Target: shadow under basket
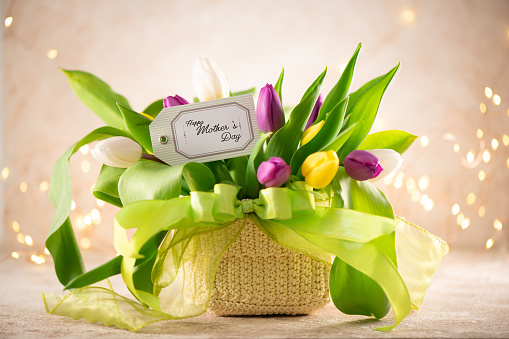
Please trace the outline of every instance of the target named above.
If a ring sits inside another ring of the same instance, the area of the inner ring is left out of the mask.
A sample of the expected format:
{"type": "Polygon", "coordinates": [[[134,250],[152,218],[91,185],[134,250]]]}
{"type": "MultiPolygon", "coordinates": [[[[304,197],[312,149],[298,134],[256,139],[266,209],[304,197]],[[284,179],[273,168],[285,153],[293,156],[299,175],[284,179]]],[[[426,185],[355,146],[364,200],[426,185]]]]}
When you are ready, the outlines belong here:
{"type": "Polygon", "coordinates": [[[255,224],[248,220],[238,239],[230,246],[223,256],[217,270],[213,287],[208,312],[220,316],[257,315],[270,315],[275,314],[298,315],[309,314],[323,307],[329,303],[329,277],[330,267],[326,264],[310,257],[293,251],[279,245],[258,229],[255,224]]]}

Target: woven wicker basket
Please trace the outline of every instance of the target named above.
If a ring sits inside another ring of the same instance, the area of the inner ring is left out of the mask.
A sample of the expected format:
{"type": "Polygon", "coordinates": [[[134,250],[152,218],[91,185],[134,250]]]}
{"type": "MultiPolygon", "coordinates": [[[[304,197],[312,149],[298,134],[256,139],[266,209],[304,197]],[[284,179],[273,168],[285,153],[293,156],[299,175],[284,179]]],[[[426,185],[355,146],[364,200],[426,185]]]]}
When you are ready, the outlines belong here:
{"type": "Polygon", "coordinates": [[[256,227],[252,222],[248,221],[239,237],[229,248],[222,258],[215,277],[209,308],[209,312],[220,316],[239,315],[260,315],[281,314],[294,315],[311,313],[326,305],[329,301],[329,266],[324,263],[278,245],[256,227]]]}

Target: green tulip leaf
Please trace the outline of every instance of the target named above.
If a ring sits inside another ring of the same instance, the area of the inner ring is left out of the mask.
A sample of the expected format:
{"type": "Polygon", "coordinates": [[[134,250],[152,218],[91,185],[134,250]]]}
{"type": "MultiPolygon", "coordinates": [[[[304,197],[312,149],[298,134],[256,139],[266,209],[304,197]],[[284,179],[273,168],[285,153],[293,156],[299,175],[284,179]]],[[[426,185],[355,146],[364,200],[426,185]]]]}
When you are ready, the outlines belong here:
{"type": "Polygon", "coordinates": [[[152,103],[142,111],[144,113],[154,118],[158,115],[163,108],[163,99],[158,99],[160,100],[157,100],[152,103]]]}
{"type": "MultiPolygon", "coordinates": [[[[316,96],[316,99],[313,101],[312,99],[312,105],[310,105],[311,107],[309,114],[310,114],[317,100],[320,93],[321,86],[327,72],[327,67],[326,67],[323,72],[319,75],[315,81],[311,84],[303,95],[299,103],[299,104],[305,100],[309,95],[316,96]]],[[[306,123],[308,119],[304,119],[306,123]]],[[[305,122],[304,125],[305,127],[305,122]]]]}
{"type": "Polygon", "coordinates": [[[318,151],[330,143],[336,138],[342,127],[342,118],[345,114],[348,103],[348,97],[347,97],[335,106],[324,122],[324,124],[314,138],[304,145],[299,148],[294,154],[291,160],[291,165],[292,173],[297,174],[304,161],[309,155],[318,151]]]}
{"type": "Polygon", "coordinates": [[[284,76],[284,68],[282,68],[282,70],[278,79],[274,87],[275,90],[278,95],[281,105],[283,108],[282,93],[282,87],[284,76]]]}
{"type": "Polygon", "coordinates": [[[344,125],[343,129],[355,123],[359,122],[358,126],[355,131],[338,154],[340,162],[352,151],[358,147],[364,139],[370,130],[375,118],[384,93],[399,67],[399,62],[398,65],[392,69],[386,74],[370,81],[364,85],[358,90],[350,95],[349,107],[347,109],[347,116],[350,116],[348,123],[344,125]]]}
{"type": "Polygon", "coordinates": [[[211,171],[203,164],[192,162],[177,166],[169,166],[165,164],[149,160],[143,159],[133,166],[128,168],[121,177],[119,183],[119,196],[124,206],[130,203],[141,200],[166,200],[180,196],[183,183],[182,178],[183,176],[191,191],[207,191],[212,189],[215,183],[215,178],[211,171]]]}
{"type": "Polygon", "coordinates": [[[399,153],[399,154],[403,154],[412,144],[418,137],[407,132],[399,130],[389,130],[387,131],[383,131],[371,134],[367,136],[358,148],[358,149],[362,150],[379,149],[391,149],[399,153]]]}
{"type": "Polygon", "coordinates": [[[153,153],[152,143],[151,140],[149,126],[152,120],[146,117],[119,103],[117,103],[118,107],[120,110],[127,126],[130,132],[137,142],[143,147],[150,152],[153,153]]]}
{"type": "Polygon", "coordinates": [[[346,314],[355,315],[364,315],[381,319],[390,311],[390,304],[381,287],[372,279],[366,275],[360,272],[340,259],[336,257],[331,268],[329,283],[330,287],[331,298],[337,309],[346,314]]]}
{"type": "Polygon", "coordinates": [[[118,136],[131,137],[128,133],[112,127],[102,127],[93,131],[68,149],[56,163],[53,169],[50,183],[49,196],[56,209],[51,227],[48,234],[45,244],[51,255],[53,257],[56,274],[60,282],[65,286],[76,277],[84,273],[84,267],[79,248],[77,244],[69,217],[71,209],[71,181],[69,161],[72,155],[81,147],[92,142],[114,136],[118,136]]]}
{"type": "Polygon", "coordinates": [[[313,108],[319,95],[320,91],[327,69],[325,69],[307,90],[303,96],[300,102],[294,109],[290,115],[289,119],[283,127],[276,132],[267,145],[265,159],[269,159],[271,157],[281,157],[288,165],[290,162],[293,155],[297,148],[301,138],[302,133],[313,108]]]}
{"type": "Polygon", "coordinates": [[[140,290],[153,294],[154,285],[151,279],[152,270],[156,261],[159,247],[161,243],[167,234],[167,231],[162,231],[157,234],[144,244],[139,253],[144,257],[136,260],[133,277],[133,281],[136,289],[140,290]]]}
{"type": "Polygon", "coordinates": [[[251,88],[241,91],[231,93],[231,96],[238,96],[248,94],[254,95],[256,93],[256,89],[255,87],[251,87],[251,88]]]}
{"type": "Polygon", "coordinates": [[[356,124],[355,124],[351,126],[340,132],[340,134],[332,141],[327,145],[320,150],[320,151],[324,151],[333,150],[336,152],[338,152],[348,139],[353,133],[356,126],[356,124]]]}
{"type": "MultiPolygon", "coordinates": [[[[390,303],[383,290],[373,279],[349,265],[340,258],[336,258],[331,269],[330,284],[331,298],[337,308],[343,313],[370,316],[380,319],[390,311],[390,303]]],[[[357,181],[349,177],[343,167],[339,167],[338,172],[332,183],[334,194],[333,207],[351,209],[366,213],[394,219],[393,209],[383,193],[377,187],[366,181],[357,181]]],[[[389,258],[393,264],[397,267],[394,232],[385,236],[372,240],[372,244],[389,258]]]]}
{"type": "Polygon", "coordinates": [[[91,270],[76,277],[68,283],[64,288],[68,290],[72,290],[90,285],[99,282],[112,276],[116,275],[120,273],[120,267],[122,259],[120,255],[113,258],[107,262],[91,270]]]}
{"type": "Polygon", "coordinates": [[[336,175],[332,182],[332,186],[335,195],[340,196],[343,202],[343,206],[337,206],[340,208],[352,209],[366,213],[382,216],[394,219],[394,213],[391,205],[382,191],[368,181],[358,181],[350,178],[346,172],[344,167],[340,166],[336,175]]]}
{"type": "Polygon", "coordinates": [[[80,71],[66,70],[61,69],[63,73],[67,76],[70,86],[81,101],[107,124],[112,127],[125,130],[127,129],[121,114],[117,107],[117,101],[126,107],[130,107],[128,101],[121,95],[113,91],[110,86],[100,79],[89,73],[80,71]]]}
{"type": "MultiPolygon", "coordinates": [[[[113,258],[107,262],[77,277],[68,283],[65,287],[65,289],[71,290],[91,285],[118,274],[121,273],[121,263],[123,257],[120,255],[113,258]]],[[[139,252],[145,257],[136,261],[136,267],[144,266],[149,260],[154,260],[157,254],[159,246],[167,232],[161,232],[148,241],[139,252]]],[[[147,275],[141,276],[141,269],[135,279],[138,280],[149,280],[151,279],[146,279],[147,275]]],[[[152,270],[152,266],[148,262],[148,265],[152,270]]],[[[140,286],[141,288],[146,286],[140,286]]],[[[149,272],[148,276],[150,276],[149,272]]]]}
{"type": "Polygon", "coordinates": [[[245,186],[247,198],[248,197],[253,199],[258,197],[259,192],[260,188],[260,184],[257,178],[257,169],[261,163],[264,159],[263,152],[263,148],[266,141],[273,133],[268,133],[266,134],[262,134],[260,138],[255,145],[249,157],[245,177],[245,186]]]}
{"type": "Polygon", "coordinates": [[[246,172],[248,164],[248,156],[242,156],[227,160],[227,167],[232,178],[236,185],[238,185],[244,188],[246,187],[246,172]]]}
{"type": "Polygon", "coordinates": [[[120,168],[103,165],[97,181],[94,187],[93,194],[96,198],[104,201],[118,207],[122,207],[122,203],[119,197],[118,188],[118,183],[122,174],[125,172],[126,168],[120,168]]]}
{"type": "Polygon", "coordinates": [[[232,178],[228,169],[226,165],[223,161],[219,160],[210,162],[203,164],[207,166],[214,176],[216,184],[217,183],[233,183],[233,178],[232,178]]]}
{"type": "Polygon", "coordinates": [[[356,62],[361,48],[361,44],[359,44],[356,50],[342,73],[341,77],[333,88],[326,97],[320,109],[316,122],[324,120],[331,110],[340,102],[346,97],[351,84],[354,73],[356,62]]]}

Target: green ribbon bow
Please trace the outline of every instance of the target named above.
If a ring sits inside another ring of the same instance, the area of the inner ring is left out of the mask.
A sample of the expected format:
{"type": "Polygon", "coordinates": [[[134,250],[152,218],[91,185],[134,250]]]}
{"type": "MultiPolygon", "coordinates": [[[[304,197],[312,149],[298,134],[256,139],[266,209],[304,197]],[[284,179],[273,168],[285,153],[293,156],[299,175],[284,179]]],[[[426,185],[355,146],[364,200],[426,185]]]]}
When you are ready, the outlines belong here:
{"type": "Polygon", "coordinates": [[[121,271],[123,280],[131,292],[142,304],[136,303],[113,292],[112,288],[98,287],[85,287],[72,292],[66,297],[44,294],[46,306],[49,313],[66,315],[75,319],[84,317],[91,321],[101,321],[107,325],[111,324],[134,331],[154,321],[192,317],[203,313],[207,310],[216,270],[223,254],[238,237],[248,218],[276,243],[330,264],[334,256],[375,281],[383,291],[393,308],[395,318],[394,325],[378,328],[384,331],[392,329],[408,314],[412,306],[418,309],[431,276],[446,251],[446,245],[438,239],[410,223],[351,210],[316,206],[312,190],[304,183],[296,183],[295,190],[287,188],[267,188],[260,191],[259,199],[241,201],[237,199],[238,187],[226,184],[215,184],[213,192],[195,191],[188,196],[166,200],[149,200],[134,202],[124,207],[117,215],[115,221],[115,248],[122,256],[121,271]],[[137,260],[143,260],[142,248],[162,232],[169,232],[170,236],[166,236],[152,265],[146,266],[151,270],[152,284],[142,285],[134,278],[137,272],[145,268],[136,266],[137,260]],[[403,268],[400,262],[399,272],[389,253],[394,250],[394,231],[403,236],[398,237],[408,255],[403,268]],[[128,241],[126,229],[136,229],[135,234],[128,241]],[[405,274],[411,283],[405,284],[405,274]],[[197,280],[204,282],[196,287],[197,280]],[[80,306],[76,306],[76,300],[80,301],[80,306]]]}

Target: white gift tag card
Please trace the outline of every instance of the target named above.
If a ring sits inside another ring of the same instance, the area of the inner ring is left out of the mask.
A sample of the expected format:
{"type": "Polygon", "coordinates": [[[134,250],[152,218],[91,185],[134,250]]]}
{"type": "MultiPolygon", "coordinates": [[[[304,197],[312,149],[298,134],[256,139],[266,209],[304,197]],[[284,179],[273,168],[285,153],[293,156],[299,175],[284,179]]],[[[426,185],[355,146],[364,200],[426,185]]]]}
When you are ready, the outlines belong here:
{"type": "Polygon", "coordinates": [[[154,155],[171,166],[189,162],[206,162],[237,157],[250,154],[259,137],[259,132],[256,120],[256,115],[252,94],[238,96],[166,108],[161,111],[150,125],[150,132],[154,155]]]}

